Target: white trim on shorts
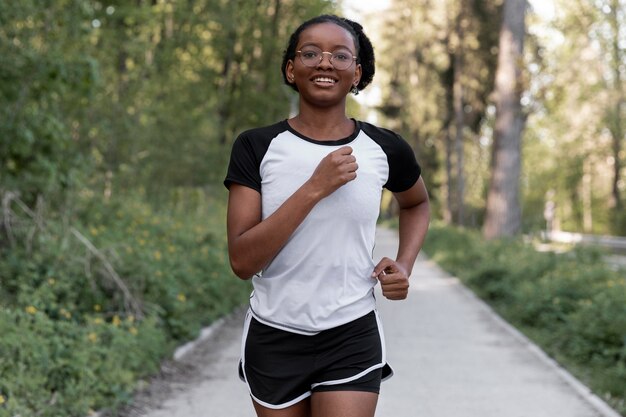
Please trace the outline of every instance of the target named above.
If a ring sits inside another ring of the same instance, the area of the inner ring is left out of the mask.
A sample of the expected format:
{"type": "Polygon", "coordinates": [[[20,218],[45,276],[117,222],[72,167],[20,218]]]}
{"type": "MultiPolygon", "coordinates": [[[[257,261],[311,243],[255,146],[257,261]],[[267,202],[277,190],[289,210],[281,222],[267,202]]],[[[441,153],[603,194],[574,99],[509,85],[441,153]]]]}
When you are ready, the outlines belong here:
{"type": "MultiPolygon", "coordinates": [[[[245,382],[251,397],[254,401],[264,407],[271,409],[283,409],[291,406],[311,396],[314,388],[320,386],[337,385],[347,383],[356,380],[377,369],[385,367],[386,361],[386,350],[384,332],[380,318],[377,309],[373,310],[375,314],[381,345],[382,357],[381,363],[375,365],[351,377],[337,380],[325,381],[312,384],[311,389],[294,399],[278,405],[268,403],[256,398],[253,394],[246,375],[245,374],[245,349],[248,332],[253,315],[249,308],[245,317],[242,339],[240,359],[240,365],[244,378],[243,382],[245,382]]],[[[380,381],[385,381],[393,376],[393,371],[390,367],[390,374],[380,381]]]]}

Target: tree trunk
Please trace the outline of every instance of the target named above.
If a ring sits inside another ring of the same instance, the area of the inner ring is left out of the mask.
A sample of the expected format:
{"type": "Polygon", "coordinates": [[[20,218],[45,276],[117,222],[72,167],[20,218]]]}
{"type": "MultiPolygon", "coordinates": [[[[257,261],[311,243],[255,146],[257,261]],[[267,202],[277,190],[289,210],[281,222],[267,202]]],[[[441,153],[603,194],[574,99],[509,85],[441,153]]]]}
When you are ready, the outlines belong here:
{"type": "Polygon", "coordinates": [[[463,41],[464,37],[463,22],[464,17],[463,2],[461,2],[456,24],[456,34],[457,42],[454,54],[454,70],[453,95],[455,122],[455,136],[456,174],[456,224],[463,226],[465,222],[464,204],[465,196],[464,157],[464,153],[463,132],[465,123],[464,116],[464,95],[462,81],[462,75],[464,67],[463,50],[463,41]]]}
{"type": "Polygon", "coordinates": [[[443,209],[443,218],[445,223],[449,225],[453,223],[454,202],[453,197],[453,191],[454,187],[452,158],[453,158],[452,124],[454,112],[454,94],[453,90],[454,78],[454,56],[450,42],[450,31],[446,38],[445,44],[447,45],[449,62],[443,77],[444,79],[446,114],[443,125],[445,133],[445,182],[444,186],[445,194],[445,203],[443,209]]]}
{"type": "Polygon", "coordinates": [[[487,239],[516,235],[521,229],[521,212],[519,198],[519,183],[521,167],[521,136],[525,121],[521,107],[523,51],[525,28],[525,14],[527,7],[527,0],[505,0],[504,5],[503,21],[500,33],[498,64],[496,75],[496,117],[492,155],[492,170],[486,210],[486,216],[483,232],[487,239]]]}
{"type": "MultiPolygon", "coordinates": [[[[452,142],[452,131],[453,100],[452,85],[446,85],[446,113],[447,113],[444,125],[445,131],[445,170],[446,174],[445,189],[445,201],[443,214],[444,222],[449,225],[453,223],[453,213],[454,209],[453,192],[453,188],[452,159],[453,155],[452,142]]],[[[449,67],[452,68],[452,63],[449,67]]]]}
{"type": "MultiPolygon", "coordinates": [[[[219,133],[219,142],[220,146],[225,146],[232,138],[228,126],[231,113],[231,105],[232,97],[231,93],[234,81],[234,68],[236,65],[235,48],[231,46],[225,48],[223,60],[221,64],[222,68],[221,72],[221,76],[218,83],[217,89],[220,100],[216,112],[218,116],[217,124],[219,133]]],[[[232,21],[227,30],[229,34],[225,37],[235,46],[238,36],[236,29],[232,21]]],[[[226,4],[228,15],[235,16],[235,7],[238,5],[231,1],[226,4]]]]}
{"type": "Polygon", "coordinates": [[[593,208],[592,201],[593,203],[592,184],[592,167],[587,157],[583,162],[582,192],[583,224],[583,229],[584,233],[592,233],[593,229],[593,208]]]}
{"type": "Polygon", "coordinates": [[[620,45],[621,34],[618,13],[620,7],[619,0],[613,0],[611,5],[610,22],[613,38],[612,47],[613,87],[616,95],[614,107],[609,116],[609,130],[611,134],[613,142],[612,146],[614,162],[613,169],[613,173],[611,206],[615,214],[619,215],[622,210],[622,204],[619,185],[621,177],[621,155],[622,143],[624,136],[624,124],[623,117],[626,100],[622,79],[623,49],[620,45]]]}

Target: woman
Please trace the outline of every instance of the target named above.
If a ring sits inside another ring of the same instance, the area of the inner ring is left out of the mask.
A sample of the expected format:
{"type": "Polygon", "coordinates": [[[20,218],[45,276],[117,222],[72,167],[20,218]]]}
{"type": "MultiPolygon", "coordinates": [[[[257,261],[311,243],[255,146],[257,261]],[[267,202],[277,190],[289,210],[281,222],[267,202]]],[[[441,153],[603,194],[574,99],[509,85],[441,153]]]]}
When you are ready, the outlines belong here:
{"type": "Polygon", "coordinates": [[[395,300],[407,298],[411,270],[428,228],[429,202],[419,166],[409,145],[395,133],[346,117],[346,98],[351,91],[357,93],[370,83],[374,74],[374,55],[371,43],[358,23],[332,15],[322,15],[305,22],[292,34],[284,56],[282,70],[285,82],[299,93],[299,114],[293,118],[242,133],[234,143],[225,185],[229,188],[228,219],[228,241],[231,266],[236,275],[245,280],[252,278],[254,287],[244,328],[239,376],[248,384],[257,416],[314,417],[361,417],[374,415],[381,381],[392,374],[385,358],[384,340],[375,308],[373,287],[380,282],[383,296],[395,300]],[[396,260],[385,258],[375,264],[372,258],[376,224],[383,187],[392,191],[399,205],[400,242],[396,260]]]}

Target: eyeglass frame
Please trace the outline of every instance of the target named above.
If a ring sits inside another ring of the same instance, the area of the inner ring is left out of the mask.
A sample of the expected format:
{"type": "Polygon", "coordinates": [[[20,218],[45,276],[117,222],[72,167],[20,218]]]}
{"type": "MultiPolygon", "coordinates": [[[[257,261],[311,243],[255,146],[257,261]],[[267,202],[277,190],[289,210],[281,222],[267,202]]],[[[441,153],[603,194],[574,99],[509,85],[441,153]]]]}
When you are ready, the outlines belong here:
{"type": "Polygon", "coordinates": [[[300,55],[300,60],[302,64],[309,68],[314,68],[321,64],[324,58],[324,54],[330,54],[329,62],[334,68],[340,71],[344,71],[350,68],[353,63],[357,62],[358,57],[353,55],[350,51],[348,51],[352,57],[352,62],[347,67],[343,69],[339,69],[334,65],[333,60],[333,52],[323,51],[319,48],[315,47],[315,48],[320,50],[321,55],[319,61],[316,65],[312,66],[307,65],[303,60],[302,55],[302,50],[295,51],[295,55],[300,55]]]}

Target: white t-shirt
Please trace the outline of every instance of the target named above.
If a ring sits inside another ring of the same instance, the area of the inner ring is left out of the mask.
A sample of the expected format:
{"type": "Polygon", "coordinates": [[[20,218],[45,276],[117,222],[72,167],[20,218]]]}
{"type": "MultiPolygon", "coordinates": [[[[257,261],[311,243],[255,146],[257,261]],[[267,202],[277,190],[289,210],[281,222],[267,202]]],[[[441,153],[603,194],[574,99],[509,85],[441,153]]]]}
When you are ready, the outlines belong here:
{"type": "Polygon", "coordinates": [[[421,170],[409,145],[396,133],[357,120],[355,132],[347,138],[333,141],[318,141],[306,137],[293,130],[285,120],[273,125],[244,132],[234,142],[228,172],[224,182],[227,187],[234,182],[260,191],[262,201],[262,219],[267,218],[311,176],[321,160],[329,153],[346,145],[351,146],[358,165],[357,177],[317,203],[272,261],[252,279],[254,289],[250,299],[250,309],[256,319],[270,326],[301,334],[312,334],[347,323],[368,313],[375,308],[373,289],[378,281],[370,276],[375,266],[372,256],[375,242],[375,233],[383,186],[393,192],[402,192],[413,186],[420,176],[421,170]]]}

